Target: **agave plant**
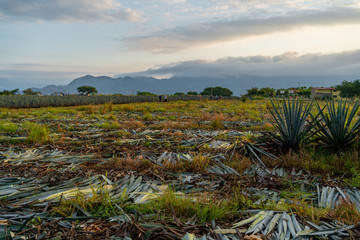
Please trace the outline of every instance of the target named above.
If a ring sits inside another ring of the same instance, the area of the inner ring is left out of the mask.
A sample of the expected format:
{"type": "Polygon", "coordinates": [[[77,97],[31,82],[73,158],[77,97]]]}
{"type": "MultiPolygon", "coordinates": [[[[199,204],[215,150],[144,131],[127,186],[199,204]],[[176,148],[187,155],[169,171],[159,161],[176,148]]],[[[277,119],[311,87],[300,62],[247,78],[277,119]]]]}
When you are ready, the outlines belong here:
{"type": "Polygon", "coordinates": [[[261,157],[261,155],[263,155],[273,159],[277,159],[277,157],[270,153],[266,151],[263,147],[264,144],[262,144],[251,134],[246,134],[246,135],[242,137],[242,138],[235,141],[233,145],[226,153],[232,151],[232,153],[230,157],[231,159],[235,152],[239,152],[243,155],[250,158],[254,163],[266,168],[266,165],[262,162],[261,157]]]}
{"type": "Polygon", "coordinates": [[[356,100],[353,107],[351,109],[351,102],[346,99],[341,99],[337,101],[337,106],[335,100],[330,100],[326,102],[325,107],[321,109],[318,103],[317,107],[321,121],[318,121],[316,125],[317,130],[317,134],[321,142],[327,146],[342,152],[354,145],[356,139],[359,132],[360,123],[360,119],[355,120],[360,104],[359,100],[356,100]],[[356,122],[352,124],[354,120],[356,122]]]}
{"type": "Polygon", "coordinates": [[[277,130],[278,134],[272,134],[272,137],[275,142],[279,144],[286,149],[291,149],[295,150],[299,148],[301,144],[305,139],[308,135],[314,126],[314,122],[310,122],[308,121],[312,107],[313,101],[305,103],[302,99],[291,100],[289,99],[285,100],[281,101],[282,102],[270,100],[274,109],[269,109],[273,119],[272,123],[276,130],[277,130]]]}

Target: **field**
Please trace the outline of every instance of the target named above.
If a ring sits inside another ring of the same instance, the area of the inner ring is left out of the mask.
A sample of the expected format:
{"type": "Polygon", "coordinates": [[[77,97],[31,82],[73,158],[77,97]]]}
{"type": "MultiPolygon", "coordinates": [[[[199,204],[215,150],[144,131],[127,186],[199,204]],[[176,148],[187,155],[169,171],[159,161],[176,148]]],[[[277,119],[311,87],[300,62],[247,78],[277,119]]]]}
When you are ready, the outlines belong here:
{"type": "MultiPolygon", "coordinates": [[[[360,187],[360,165],[358,147],[358,132],[351,140],[352,145],[345,145],[340,148],[326,146],[326,140],[320,140],[324,124],[316,119],[324,119],[314,107],[308,111],[313,113],[314,129],[308,138],[298,146],[281,145],[276,129],[274,108],[281,107],[282,101],[274,105],[268,100],[221,100],[213,101],[204,99],[200,101],[181,101],[91,105],[64,107],[1,109],[0,116],[0,239],[226,239],[360,239],[360,191],[355,187],[360,187]]],[[[356,126],[357,110],[353,121],[348,127],[356,126]]],[[[318,107],[322,108],[327,105],[323,101],[318,107]]]]}

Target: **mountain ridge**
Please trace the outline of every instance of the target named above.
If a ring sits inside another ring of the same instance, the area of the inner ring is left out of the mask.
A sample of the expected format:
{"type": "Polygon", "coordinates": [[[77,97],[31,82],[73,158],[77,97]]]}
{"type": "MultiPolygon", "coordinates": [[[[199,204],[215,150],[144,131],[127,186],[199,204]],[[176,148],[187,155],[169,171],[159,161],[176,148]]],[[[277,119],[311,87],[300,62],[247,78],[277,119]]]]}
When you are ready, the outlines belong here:
{"type": "Polygon", "coordinates": [[[135,95],[138,91],[143,92],[151,92],[157,94],[172,94],[176,92],[185,92],[192,91],[201,92],[204,88],[218,86],[229,88],[233,92],[235,96],[246,93],[246,90],[255,87],[261,88],[263,87],[284,88],[304,86],[310,87],[311,86],[333,86],[339,84],[344,80],[352,80],[351,76],[293,76],[269,76],[265,77],[249,75],[220,77],[193,77],[175,76],[165,79],[159,79],[145,76],[131,77],[128,76],[120,77],[98,76],[86,75],[75,79],[67,85],[48,85],[42,88],[32,88],[36,91],[39,91],[43,94],[51,94],[55,92],[73,93],[77,93],[77,87],[85,85],[96,87],[98,93],[107,94],[114,94],[118,93],[126,95],[135,95]]]}

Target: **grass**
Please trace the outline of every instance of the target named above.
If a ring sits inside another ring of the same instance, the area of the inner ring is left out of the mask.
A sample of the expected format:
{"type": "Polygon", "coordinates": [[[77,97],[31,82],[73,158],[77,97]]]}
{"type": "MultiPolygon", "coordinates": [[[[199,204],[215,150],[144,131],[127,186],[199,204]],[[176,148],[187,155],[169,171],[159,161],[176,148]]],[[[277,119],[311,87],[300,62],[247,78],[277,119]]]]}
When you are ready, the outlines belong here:
{"type": "Polygon", "coordinates": [[[308,147],[309,148],[302,148],[296,152],[291,151],[285,154],[278,156],[280,158],[276,160],[267,158],[263,159],[265,164],[270,167],[274,167],[278,165],[291,169],[294,168],[298,170],[304,170],[315,173],[322,174],[327,174],[331,176],[342,176],[344,175],[351,176],[350,169],[354,168],[356,169],[360,169],[360,161],[359,156],[357,151],[348,151],[341,155],[334,154],[324,149],[308,147]]]}
{"type": "Polygon", "coordinates": [[[227,160],[226,163],[226,164],[234,169],[239,173],[242,173],[248,168],[252,165],[252,160],[251,162],[250,158],[244,156],[237,153],[236,152],[232,158],[227,160]]]}
{"type": "Polygon", "coordinates": [[[152,114],[147,112],[148,113],[145,113],[143,117],[141,118],[146,121],[150,120],[154,119],[153,118],[152,114]]]}
{"type": "Polygon", "coordinates": [[[184,222],[195,216],[198,223],[205,223],[215,219],[223,219],[229,217],[229,213],[233,214],[233,206],[227,202],[220,202],[216,200],[212,199],[207,196],[203,196],[191,197],[176,193],[168,187],[157,199],[145,204],[137,206],[139,211],[144,214],[156,214],[160,217],[165,217],[165,218],[174,220],[176,218],[183,222],[184,222]]]}
{"type": "Polygon", "coordinates": [[[217,113],[213,116],[211,124],[212,128],[216,129],[220,129],[224,128],[224,122],[225,118],[223,114],[221,113],[217,113]]]}
{"type": "Polygon", "coordinates": [[[200,154],[198,155],[197,155],[191,160],[193,161],[182,161],[176,162],[178,163],[174,165],[170,164],[166,165],[166,168],[172,171],[179,172],[193,172],[197,173],[201,172],[205,172],[211,160],[207,157],[204,156],[200,154]]]}
{"type": "Polygon", "coordinates": [[[97,127],[105,129],[120,129],[121,127],[120,123],[118,122],[112,121],[114,122],[108,123],[108,122],[100,124],[97,124],[97,127]]]}
{"type": "Polygon", "coordinates": [[[27,141],[33,143],[46,143],[50,141],[50,133],[48,127],[40,124],[28,122],[25,122],[23,128],[26,132],[27,136],[27,141]]]}
{"type": "Polygon", "coordinates": [[[355,205],[345,201],[341,202],[335,209],[323,208],[319,208],[308,202],[302,202],[296,201],[291,204],[285,204],[287,209],[291,209],[291,210],[302,218],[317,224],[321,221],[325,220],[336,220],[342,223],[349,225],[356,224],[360,222],[360,214],[357,210],[355,205]]]}
{"type": "Polygon", "coordinates": [[[66,217],[70,217],[76,212],[81,216],[95,216],[106,217],[115,216],[120,214],[124,211],[118,205],[123,205],[126,200],[126,192],[124,192],[122,197],[117,199],[111,199],[109,192],[109,187],[106,183],[102,183],[96,188],[91,185],[91,192],[90,196],[85,194],[80,191],[77,192],[74,197],[67,199],[61,199],[61,201],[57,207],[52,208],[51,213],[61,215],[66,217]]]}
{"type": "Polygon", "coordinates": [[[0,123],[0,132],[9,133],[14,134],[12,133],[16,133],[19,127],[19,126],[13,123],[9,122],[4,122],[6,123],[0,123]]]}
{"type": "Polygon", "coordinates": [[[360,171],[358,170],[354,167],[350,169],[351,176],[347,179],[343,180],[347,183],[352,187],[360,187],[360,171]]]}
{"type": "Polygon", "coordinates": [[[310,221],[316,224],[321,220],[327,219],[330,211],[330,209],[324,208],[319,208],[311,204],[309,204],[305,202],[295,202],[295,203],[287,205],[286,207],[293,210],[293,212],[300,216],[302,218],[310,221]]]}

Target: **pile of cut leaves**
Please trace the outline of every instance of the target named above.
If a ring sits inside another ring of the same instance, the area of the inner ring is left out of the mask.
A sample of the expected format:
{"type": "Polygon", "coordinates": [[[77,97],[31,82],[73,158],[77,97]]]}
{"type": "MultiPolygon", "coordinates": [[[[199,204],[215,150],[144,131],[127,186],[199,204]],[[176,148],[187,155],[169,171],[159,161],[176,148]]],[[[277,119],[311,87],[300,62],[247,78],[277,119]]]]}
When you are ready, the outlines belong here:
{"type": "Polygon", "coordinates": [[[154,165],[153,174],[143,175],[136,171],[113,171],[107,175],[92,171],[86,172],[87,166],[110,161],[93,155],[75,155],[56,150],[52,151],[27,150],[1,152],[0,207],[0,239],[216,239],[359,239],[358,223],[346,224],[330,217],[316,221],[308,219],[289,206],[303,205],[308,204],[315,208],[333,210],[346,203],[354,206],[360,213],[360,190],[324,185],[314,177],[301,172],[291,171],[282,168],[266,169],[254,154],[254,164],[242,174],[225,164],[227,155],[220,154],[208,157],[210,161],[204,172],[169,172],[166,166],[175,165],[182,161],[189,162],[194,161],[194,155],[187,153],[164,152],[160,154],[148,153],[142,155],[154,165]],[[184,220],[173,211],[168,218],[158,217],[156,211],[151,213],[141,210],[143,206],[147,206],[163,196],[170,187],[178,198],[187,198],[197,202],[197,195],[216,195],[225,198],[239,185],[243,186],[237,193],[252,201],[252,209],[233,209],[232,218],[216,219],[206,222],[200,222],[196,215],[184,220]],[[288,197],[276,188],[261,187],[256,181],[268,182],[268,186],[272,186],[271,182],[292,182],[299,185],[303,193],[296,197],[288,197]],[[53,177],[58,181],[50,181],[53,177]]]}

